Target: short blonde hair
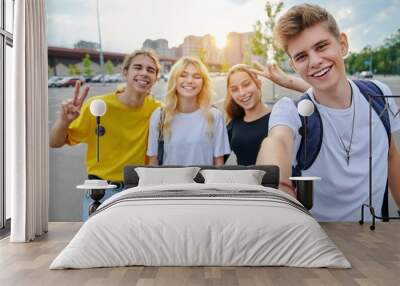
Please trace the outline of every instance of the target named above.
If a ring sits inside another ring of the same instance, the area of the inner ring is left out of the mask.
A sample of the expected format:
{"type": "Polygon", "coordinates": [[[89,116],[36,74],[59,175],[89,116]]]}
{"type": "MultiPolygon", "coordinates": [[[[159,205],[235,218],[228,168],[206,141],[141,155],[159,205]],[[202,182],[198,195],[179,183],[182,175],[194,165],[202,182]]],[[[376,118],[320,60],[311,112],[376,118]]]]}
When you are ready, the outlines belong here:
{"type": "Polygon", "coordinates": [[[171,125],[173,118],[178,111],[178,95],[176,90],[178,77],[182,74],[185,68],[190,64],[194,65],[197,69],[203,80],[203,85],[197,98],[198,103],[206,118],[208,123],[208,133],[212,138],[212,134],[214,119],[211,111],[213,96],[213,91],[212,82],[206,67],[199,59],[192,57],[183,57],[175,63],[171,69],[167,85],[167,94],[165,98],[165,118],[162,132],[167,138],[171,133],[171,125]]]}
{"type": "Polygon", "coordinates": [[[225,120],[227,122],[231,121],[232,119],[243,118],[245,114],[244,109],[237,104],[233,99],[229,89],[230,79],[232,75],[238,72],[244,72],[248,74],[251,79],[255,84],[260,93],[261,91],[261,83],[258,79],[255,73],[251,72],[251,66],[244,64],[238,64],[231,67],[227,74],[226,87],[226,93],[224,106],[225,120]]]}
{"type": "Polygon", "coordinates": [[[274,38],[276,45],[283,48],[287,53],[288,41],[297,36],[306,29],[318,24],[324,24],[330,33],[337,38],[339,38],[340,32],[335,19],[327,10],[317,5],[305,4],[300,4],[292,7],[280,17],[274,29],[274,38]]]}
{"type": "Polygon", "coordinates": [[[156,75],[158,75],[160,70],[160,64],[158,56],[156,55],[154,51],[147,49],[138,49],[140,50],[136,50],[130,54],[127,55],[124,60],[122,65],[122,69],[124,70],[128,70],[132,61],[135,57],[140,55],[144,55],[152,59],[154,63],[156,66],[156,75]]]}

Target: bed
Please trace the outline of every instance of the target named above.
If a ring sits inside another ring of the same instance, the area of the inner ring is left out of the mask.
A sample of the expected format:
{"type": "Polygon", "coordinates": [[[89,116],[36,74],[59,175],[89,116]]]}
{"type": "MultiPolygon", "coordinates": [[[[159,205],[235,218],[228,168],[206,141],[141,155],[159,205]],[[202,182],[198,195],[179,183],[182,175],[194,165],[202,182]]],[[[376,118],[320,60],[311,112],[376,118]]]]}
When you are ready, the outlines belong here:
{"type": "Polygon", "coordinates": [[[301,203],[277,189],[279,181],[279,169],[275,166],[226,166],[220,167],[200,166],[190,182],[174,182],[168,174],[169,170],[176,170],[182,168],[177,166],[165,166],[158,168],[127,166],[124,171],[125,190],[105,201],[93,215],[84,224],[75,236],[50,265],[50,269],[112,267],[136,265],[153,266],[272,266],[350,268],[350,264],[343,254],[330,239],[301,203]],[[259,185],[246,181],[247,172],[258,172],[259,185]],[[147,180],[142,172],[154,172],[147,179],[151,184],[140,184],[147,180]],[[232,182],[219,182],[226,172],[232,182]],[[158,183],[154,171],[165,175],[158,183]]]}

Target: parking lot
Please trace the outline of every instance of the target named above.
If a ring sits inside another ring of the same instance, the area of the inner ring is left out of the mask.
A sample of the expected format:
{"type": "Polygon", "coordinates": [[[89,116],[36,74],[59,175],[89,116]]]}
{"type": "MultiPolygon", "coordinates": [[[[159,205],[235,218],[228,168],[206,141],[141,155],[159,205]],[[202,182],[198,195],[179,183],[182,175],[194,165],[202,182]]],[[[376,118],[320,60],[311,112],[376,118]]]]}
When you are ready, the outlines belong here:
{"type": "MultiPolygon", "coordinates": [[[[81,203],[82,191],[76,189],[75,186],[81,184],[86,177],[86,173],[84,165],[85,155],[85,146],[82,144],[72,147],[67,146],[56,149],[50,149],[49,157],[50,163],[50,213],[49,217],[50,221],[79,221],[81,216],[81,203]]],[[[49,88],[49,131],[56,118],[58,109],[62,101],[73,95],[73,88],[49,88]]],[[[264,80],[263,85],[263,101],[271,105],[279,98],[283,96],[289,96],[294,98],[300,94],[280,87],[275,87],[275,96],[272,95],[272,86],[270,82],[264,80]]],[[[214,101],[220,109],[223,105],[223,99],[225,95],[226,81],[224,76],[215,76],[213,80],[215,91],[214,101]]],[[[120,83],[89,83],[91,88],[89,95],[104,94],[115,89],[120,83]]],[[[377,78],[387,84],[392,90],[395,95],[400,95],[400,77],[379,77],[377,78]]],[[[165,93],[166,83],[160,80],[153,88],[152,94],[161,101],[165,93]]],[[[400,136],[395,136],[399,145],[400,140],[400,136]]],[[[235,163],[233,158],[229,163],[235,163]]],[[[391,209],[394,210],[393,202],[391,209]]]]}

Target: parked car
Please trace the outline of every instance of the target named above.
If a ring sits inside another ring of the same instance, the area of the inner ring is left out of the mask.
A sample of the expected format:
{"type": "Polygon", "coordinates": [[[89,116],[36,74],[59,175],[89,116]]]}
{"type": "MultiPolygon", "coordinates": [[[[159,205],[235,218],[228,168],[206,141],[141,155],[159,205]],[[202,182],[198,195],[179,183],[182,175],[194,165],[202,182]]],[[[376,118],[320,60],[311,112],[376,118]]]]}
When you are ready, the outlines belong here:
{"type": "Polygon", "coordinates": [[[81,77],[84,79],[84,82],[87,82],[85,83],[90,82],[91,82],[92,76],[85,75],[81,77]]]}
{"type": "Polygon", "coordinates": [[[113,77],[115,78],[116,82],[123,82],[124,80],[124,78],[121,73],[116,73],[118,74],[114,74],[113,77]]]}
{"type": "Polygon", "coordinates": [[[162,81],[167,82],[169,77],[169,74],[161,74],[160,76],[160,80],[164,80],[162,81]]]}
{"type": "Polygon", "coordinates": [[[74,77],[67,77],[57,82],[56,81],[56,86],[59,87],[71,87],[75,86],[75,85],[77,81],[81,81],[82,86],[85,82],[85,79],[82,77],[72,76],[74,77]]]}
{"type": "Polygon", "coordinates": [[[56,83],[64,78],[65,77],[59,76],[53,76],[49,78],[48,81],[48,86],[49,88],[54,87],[56,87],[56,83]]]}
{"type": "Polygon", "coordinates": [[[370,71],[363,71],[360,73],[360,77],[363,78],[373,78],[373,73],[370,71]]]}
{"type": "Polygon", "coordinates": [[[108,83],[115,82],[121,82],[122,80],[122,78],[121,74],[116,74],[110,75],[108,74],[104,76],[103,81],[108,83]]]}
{"type": "Polygon", "coordinates": [[[97,74],[99,75],[96,75],[91,78],[91,82],[103,82],[103,79],[105,75],[101,74],[97,74]]]}

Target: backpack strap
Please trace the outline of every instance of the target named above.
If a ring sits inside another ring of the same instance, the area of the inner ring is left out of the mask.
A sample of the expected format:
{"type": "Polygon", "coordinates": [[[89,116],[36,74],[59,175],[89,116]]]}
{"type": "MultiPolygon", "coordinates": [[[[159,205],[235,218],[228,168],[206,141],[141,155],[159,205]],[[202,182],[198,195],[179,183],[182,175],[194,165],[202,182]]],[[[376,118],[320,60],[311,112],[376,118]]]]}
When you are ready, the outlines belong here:
{"type": "Polygon", "coordinates": [[[386,102],[385,98],[380,96],[384,95],[382,91],[374,82],[367,80],[352,80],[356,84],[367,101],[371,98],[371,104],[373,109],[377,113],[383,124],[387,134],[389,146],[391,141],[391,131],[389,115],[387,102],[386,102]]]}
{"type": "MultiPolygon", "coordinates": [[[[299,149],[296,156],[297,164],[293,169],[293,176],[301,176],[301,170],[307,170],[314,162],[320,151],[322,143],[323,133],[323,126],[321,116],[314,103],[314,113],[307,118],[299,115],[302,123],[299,133],[302,137],[299,149]],[[307,128],[306,130],[305,123],[307,121],[307,128]]],[[[391,132],[389,115],[387,105],[385,98],[378,96],[384,94],[376,84],[371,81],[365,80],[354,80],[353,82],[359,87],[360,91],[368,102],[371,96],[371,104],[374,111],[378,114],[387,133],[389,145],[390,147],[391,136],[391,132]]],[[[296,102],[296,107],[301,100],[307,99],[312,100],[306,92],[296,102]]]]}
{"type": "MultiPolygon", "coordinates": [[[[302,138],[300,144],[296,157],[297,165],[292,168],[292,176],[301,176],[301,171],[306,170],[311,167],[318,155],[320,151],[322,143],[323,135],[323,126],[321,117],[319,112],[317,108],[314,103],[314,113],[307,117],[304,117],[299,114],[300,119],[302,124],[298,131],[302,138]]],[[[296,108],[300,101],[307,99],[313,102],[310,97],[306,92],[295,102],[296,108]]]]}

